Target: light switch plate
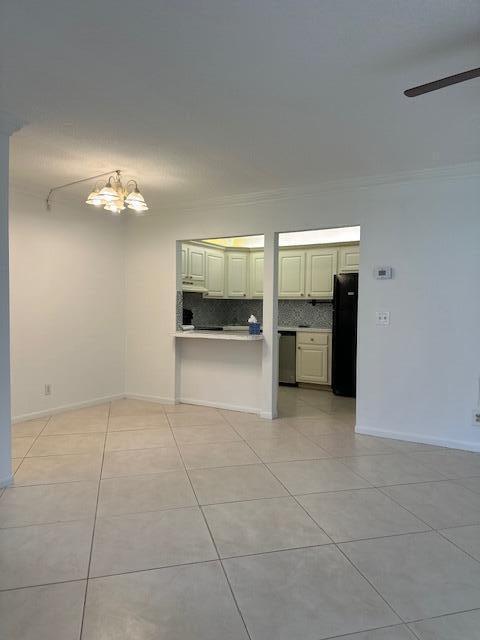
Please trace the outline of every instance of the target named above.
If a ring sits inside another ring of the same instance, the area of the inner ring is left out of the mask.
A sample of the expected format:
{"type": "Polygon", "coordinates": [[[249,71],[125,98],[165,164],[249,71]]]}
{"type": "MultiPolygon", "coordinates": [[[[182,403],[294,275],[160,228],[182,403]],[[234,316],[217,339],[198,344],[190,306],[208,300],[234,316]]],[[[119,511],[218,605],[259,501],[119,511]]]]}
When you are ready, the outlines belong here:
{"type": "Polygon", "coordinates": [[[473,426],[475,426],[480,427],[480,407],[473,411],[472,422],[473,426]]]}
{"type": "Polygon", "coordinates": [[[376,323],[377,325],[386,326],[390,324],[390,312],[388,311],[377,311],[376,314],[376,323]]]}

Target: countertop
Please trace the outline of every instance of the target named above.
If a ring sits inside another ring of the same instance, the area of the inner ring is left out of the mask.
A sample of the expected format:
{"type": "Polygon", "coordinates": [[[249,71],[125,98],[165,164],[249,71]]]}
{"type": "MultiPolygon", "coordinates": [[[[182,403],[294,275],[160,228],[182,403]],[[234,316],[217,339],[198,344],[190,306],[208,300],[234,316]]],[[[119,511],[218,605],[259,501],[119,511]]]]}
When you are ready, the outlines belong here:
{"type": "Polygon", "coordinates": [[[263,335],[251,335],[246,331],[223,331],[191,330],[189,331],[176,331],[173,335],[178,338],[197,339],[225,340],[242,341],[263,341],[263,335]]]}
{"type": "Polygon", "coordinates": [[[301,332],[324,333],[331,333],[332,329],[328,328],[308,327],[291,327],[279,326],[278,329],[280,331],[288,331],[301,332]]]}
{"type": "MultiPolygon", "coordinates": [[[[280,326],[278,328],[279,331],[309,332],[320,333],[331,333],[332,329],[327,328],[309,327],[280,326]]],[[[241,331],[248,331],[248,327],[243,325],[244,326],[224,326],[222,331],[241,331]]]]}

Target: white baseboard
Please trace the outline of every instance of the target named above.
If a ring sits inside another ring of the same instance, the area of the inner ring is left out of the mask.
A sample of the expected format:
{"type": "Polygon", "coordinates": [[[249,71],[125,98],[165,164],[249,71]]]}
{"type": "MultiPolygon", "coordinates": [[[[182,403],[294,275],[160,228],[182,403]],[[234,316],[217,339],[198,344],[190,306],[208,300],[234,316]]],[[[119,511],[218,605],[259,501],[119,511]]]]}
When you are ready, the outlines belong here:
{"type": "Polygon", "coordinates": [[[190,398],[181,398],[177,400],[171,397],[164,397],[130,393],[125,393],[116,395],[97,398],[81,402],[62,405],[43,410],[17,415],[12,418],[13,423],[44,417],[72,410],[89,407],[124,398],[140,400],[157,403],[165,405],[173,405],[179,402],[193,405],[204,406],[248,413],[259,415],[267,419],[272,419],[272,414],[267,412],[263,412],[258,408],[228,403],[212,402],[190,398]]]}
{"type": "Polygon", "coordinates": [[[261,418],[267,419],[269,420],[273,420],[279,416],[273,414],[273,412],[265,411],[261,411],[259,414],[261,418]]]}
{"type": "Polygon", "coordinates": [[[167,405],[171,405],[175,404],[174,398],[170,397],[151,396],[149,395],[130,393],[125,393],[124,397],[128,399],[133,399],[140,400],[162,404],[167,405]]]}
{"type": "Polygon", "coordinates": [[[12,482],[13,480],[13,474],[9,474],[11,475],[1,478],[0,479],[0,488],[4,488],[9,486],[12,482]]]}
{"type": "Polygon", "coordinates": [[[398,440],[402,441],[426,444],[449,448],[458,449],[475,452],[480,452],[480,442],[459,440],[447,438],[441,438],[424,434],[406,432],[388,431],[382,430],[375,428],[360,425],[356,425],[355,432],[359,434],[367,435],[398,440]]]}
{"type": "Polygon", "coordinates": [[[181,403],[203,406],[211,407],[221,409],[256,414],[260,414],[260,409],[252,407],[245,406],[228,403],[206,401],[197,399],[187,398],[182,397],[178,401],[181,403]]]}
{"type": "Polygon", "coordinates": [[[12,417],[12,422],[15,423],[48,416],[71,410],[93,406],[119,399],[124,398],[125,394],[119,394],[115,395],[96,398],[90,400],[69,404],[61,405],[47,409],[19,415],[12,417]]]}

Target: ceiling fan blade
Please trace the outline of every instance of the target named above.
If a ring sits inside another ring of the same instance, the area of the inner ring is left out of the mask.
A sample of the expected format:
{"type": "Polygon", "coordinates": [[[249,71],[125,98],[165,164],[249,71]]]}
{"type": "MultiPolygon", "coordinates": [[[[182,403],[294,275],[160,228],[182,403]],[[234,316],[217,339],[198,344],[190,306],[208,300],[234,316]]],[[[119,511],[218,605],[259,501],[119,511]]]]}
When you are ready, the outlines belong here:
{"type": "Polygon", "coordinates": [[[408,97],[415,97],[430,92],[447,87],[451,85],[476,78],[480,76],[480,67],[473,69],[461,73],[450,76],[425,84],[414,87],[404,91],[404,95],[408,97]]]}

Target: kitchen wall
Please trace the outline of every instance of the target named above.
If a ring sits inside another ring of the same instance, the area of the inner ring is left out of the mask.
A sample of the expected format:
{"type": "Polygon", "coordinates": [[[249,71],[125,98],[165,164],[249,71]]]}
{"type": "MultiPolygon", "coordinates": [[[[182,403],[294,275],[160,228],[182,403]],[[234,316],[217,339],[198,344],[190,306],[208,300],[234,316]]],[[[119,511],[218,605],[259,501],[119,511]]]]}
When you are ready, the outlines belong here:
{"type": "MultiPolygon", "coordinates": [[[[263,311],[263,301],[258,299],[244,300],[227,299],[227,300],[203,298],[202,294],[190,292],[183,292],[183,308],[189,309],[194,313],[193,324],[204,326],[217,325],[221,326],[246,324],[249,316],[253,314],[262,323],[263,311]]],[[[332,304],[327,302],[318,303],[314,305],[304,300],[279,300],[278,307],[279,319],[278,326],[298,326],[302,324],[323,328],[332,328],[332,304]]]]}
{"type": "Polygon", "coordinates": [[[123,220],[109,216],[80,204],[70,204],[56,196],[51,211],[46,211],[44,199],[13,191],[10,195],[10,253],[12,414],[16,418],[124,394],[125,314],[125,225],[123,220]],[[45,383],[52,384],[52,395],[44,396],[45,383]]]}
{"type": "Polygon", "coordinates": [[[357,430],[362,432],[480,450],[480,430],[472,425],[472,411],[477,404],[480,369],[480,297],[477,292],[480,269],[479,165],[469,165],[368,180],[346,181],[309,189],[284,190],[279,193],[245,195],[183,209],[177,208],[128,221],[127,268],[127,337],[126,392],[171,401],[175,395],[175,341],[170,334],[175,330],[176,268],[176,241],[195,237],[232,236],[361,224],[362,242],[359,289],[357,430]],[[394,270],[394,280],[384,281],[374,279],[374,266],[391,265],[394,270]],[[390,310],[390,326],[382,327],[375,324],[375,310],[390,310]]]}

